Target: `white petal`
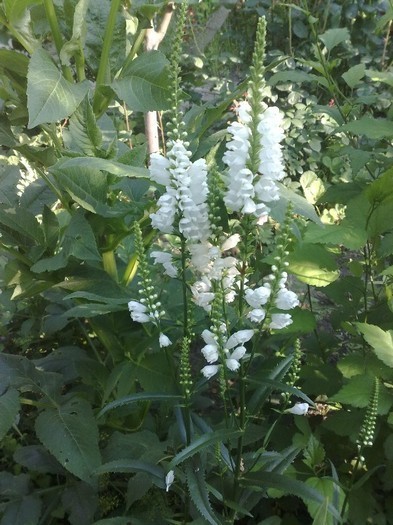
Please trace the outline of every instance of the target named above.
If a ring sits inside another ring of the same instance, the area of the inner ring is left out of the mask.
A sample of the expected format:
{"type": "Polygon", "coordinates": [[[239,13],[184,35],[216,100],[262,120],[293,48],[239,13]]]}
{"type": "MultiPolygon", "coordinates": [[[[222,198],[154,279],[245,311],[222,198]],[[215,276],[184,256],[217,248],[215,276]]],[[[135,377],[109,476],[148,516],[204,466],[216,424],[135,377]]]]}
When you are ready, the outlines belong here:
{"type": "Polygon", "coordinates": [[[264,309],[253,309],[248,313],[247,318],[250,319],[251,322],[258,323],[262,322],[265,318],[266,317],[266,313],[264,309]]]}
{"type": "Polygon", "coordinates": [[[202,332],[201,336],[207,345],[213,345],[217,346],[217,342],[215,337],[213,333],[210,331],[206,329],[202,332]]]}
{"type": "Polygon", "coordinates": [[[287,410],[288,413],[291,413],[295,415],[299,415],[304,416],[308,413],[309,405],[308,403],[296,403],[294,406],[287,410]]]}
{"type": "Polygon", "coordinates": [[[167,347],[171,345],[172,344],[171,340],[165,335],[166,334],[160,333],[159,338],[159,343],[160,347],[167,347]]]}
{"type": "Polygon", "coordinates": [[[218,371],[219,367],[218,365],[205,365],[207,366],[203,367],[201,371],[204,376],[208,379],[209,379],[215,375],[218,371]]]}
{"type": "Polygon", "coordinates": [[[289,325],[293,322],[290,314],[272,314],[271,319],[271,321],[269,325],[269,328],[274,329],[280,329],[284,328],[289,325]]]}
{"type": "Polygon", "coordinates": [[[240,363],[235,359],[230,358],[225,360],[226,366],[230,369],[228,370],[234,371],[238,370],[240,366],[240,363]]]}
{"type": "Polygon", "coordinates": [[[207,344],[209,345],[207,345],[201,349],[201,351],[204,356],[206,360],[209,364],[213,363],[217,361],[219,356],[218,354],[218,350],[217,345],[207,344]]]}
{"type": "Polygon", "coordinates": [[[225,348],[230,349],[231,349],[244,343],[249,341],[252,337],[254,334],[254,330],[249,329],[247,330],[241,330],[237,332],[236,332],[230,336],[225,345],[225,348]]]}
{"type": "Polygon", "coordinates": [[[166,492],[168,492],[170,487],[173,483],[175,478],[173,469],[172,471],[171,469],[167,474],[165,478],[166,490],[166,492]]]}
{"type": "Polygon", "coordinates": [[[231,359],[234,359],[238,361],[243,358],[246,353],[246,348],[243,346],[239,346],[233,351],[231,355],[231,359]]]}

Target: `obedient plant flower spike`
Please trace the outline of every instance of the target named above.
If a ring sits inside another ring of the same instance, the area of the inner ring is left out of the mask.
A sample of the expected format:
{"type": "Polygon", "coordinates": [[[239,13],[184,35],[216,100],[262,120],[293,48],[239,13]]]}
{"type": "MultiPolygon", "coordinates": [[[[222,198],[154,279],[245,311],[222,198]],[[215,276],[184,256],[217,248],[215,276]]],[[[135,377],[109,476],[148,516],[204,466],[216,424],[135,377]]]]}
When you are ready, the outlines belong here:
{"type": "Polygon", "coordinates": [[[183,140],[186,138],[185,125],[180,112],[181,94],[180,83],[181,79],[180,76],[181,70],[180,63],[182,48],[182,43],[187,11],[187,2],[183,1],[178,8],[178,13],[176,27],[173,40],[171,46],[170,64],[169,73],[172,105],[170,119],[167,126],[169,130],[167,134],[170,139],[174,141],[179,140],[183,140]]]}
{"type": "MultiPolygon", "coordinates": [[[[357,445],[359,453],[360,454],[363,447],[368,447],[372,446],[374,442],[376,423],[378,407],[380,387],[380,381],[378,377],[375,377],[374,382],[374,386],[363,424],[360,431],[359,436],[357,440],[357,445]]],[[[364,462],[364,458],[361,457],[360,460],[364,462]]]]}
{"type": "Polygon", "coordinates": [[[252,60],[252,64],[250,68],[250,80],[248,89],[249,93],[250,117],[249,157],[247,166],[254,175],[258,172],[260,163],[259,156],[261,148],[261,135],[259,129],[259,123],[261,115],[264,111],[262,89],[264,85],[264,67],[266,40],[266,20],[264,16],[259,19],[256,34],[256,40],[252,60]]]}

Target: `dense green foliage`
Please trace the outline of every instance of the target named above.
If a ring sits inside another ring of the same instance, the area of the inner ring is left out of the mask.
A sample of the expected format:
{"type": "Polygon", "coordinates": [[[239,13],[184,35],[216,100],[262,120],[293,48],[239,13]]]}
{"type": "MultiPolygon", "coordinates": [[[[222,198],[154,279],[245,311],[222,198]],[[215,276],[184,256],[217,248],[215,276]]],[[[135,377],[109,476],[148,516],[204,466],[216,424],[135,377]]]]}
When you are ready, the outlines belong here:
{"type": "MultiPolygon", "coordinates": [[[[149,271],[167,312],[161,323],[174,344],[160,349],[156,329],[131,321],[126,303],[138,296],[143,265],[134,226],[138,222],[145,256],[164,243],[148,220],[163,189],[149,181],[144,112],[162,111],[162,137],[167,137],[174,93],[173,20],[159,50],[143,51],[146,28],[162,17],[168,3],[110,0],[1,0],[0,5],[0,225],[0,343],[0,525],[159,525],[164,524],[331,525],[340,523],[388,525],[393,522],[393,501],[385,496],[393,487],[393,165],[392,54],[391,33],[393,6],[391,1],[276,2],[256,0],[223,3],[228,9],[222,26],[202,53],[198,46],[219,2],[189,2],[181,59],[184,119],[193,161],[204,157],[214,173],[222,173],[228,121],[234,121],[236,104],[245,97],[259,16],[267,17],[264,100],[284,111],[286,174],[280,199],[254,245],[242,247],[253,270],[247,276],[254,284],[268,273],[287,224],[290,283],[302,302],[293,312],[293,323],[282,330],[261,332],[250,377],[231,376],[224,389],[218,380],[207,380],[199,373],[203,364],[201,331],[210,325],[205,312],[196,309],[187,318],[184,299],[185,279],[170,279],[152,264],[149,271]],[[297,400],[311,404],[306,417],[287,411],[297,400]],[[174,469],[175,481],[166,491],[166,475],[174,469]],[[232,405],[230,418],[224,419],[225,403],[232,405]],[[288,227],[287,202],[293,203],[288,227]]],[[[215,191],[224,232],[234,233],[242,220],[224,210],[221,178],[217,175],[215,191]]],[[[241,306],[227,310],[232,328],[243,322],[241,306]]]]}

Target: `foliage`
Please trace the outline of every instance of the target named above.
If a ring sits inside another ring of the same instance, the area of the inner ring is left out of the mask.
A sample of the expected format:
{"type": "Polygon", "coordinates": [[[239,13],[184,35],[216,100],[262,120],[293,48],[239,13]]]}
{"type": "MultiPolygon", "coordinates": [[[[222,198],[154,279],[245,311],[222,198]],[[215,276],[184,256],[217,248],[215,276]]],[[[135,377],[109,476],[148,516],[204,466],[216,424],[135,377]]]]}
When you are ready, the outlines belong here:
{"type": "Polygon", "coordinates": [[[147,28],[166,14],[167,2],[4,0],[0,1],[0,139],[2,147],[0,179],[0,314],[2,319],[0,365],[0,436],[1,442],[0,525],[107,525],[183,523],[204,524],[348,524],[393,522],[393,507],[385,494],[392,489],[393,279],[392,179],[391,36],[393,5],[382,1],[276,2],[257,0],[224,3],[231,13],[211,44],[201,54],[195,45],[217,2],[189,2],[184,38],[173,23],[159,51],[142,50],[147,28]],[[209,170],[210,212],[217,221],[214,240],[240,233],[243,240],[221,256],[236,257],[240,276],[238,299],[227,305],[217,287],[211,314],[191,302],[196,269],[189,265],[189,243],[180,230],[165,236],[152,227],[150,218],[165,190],[151,177],[143,114],[154,110],[163,111],[163,154],[171,153],[168,139],[187,136],[193,164],[206,159],[209,170]],[[247,215],[229,210],[224,200],[225,146],[229,137],[227,121],[233,121],[246,91],[256,104],[277,105],[283,113],[285,174],[267,223],[256,229],[247,215]],[[293,323],[280,330],[252,324],[246,317],[245,289],[259,286],[287,258],[290,285],[301,301],[291,312],[293,323]],[[201,373],[204,328],[219,334],[218,313],[225,318],[227,333],[221,349],[233,352],[229,338],[251,328],[258,334],[243,342],[248,353],[237,361],[240,371],[220,365],[217,380],[201,373]],[[153,325],[132,321],[126,307],[131,299],[142,299],[146,285],[153,285],[166,312],[153,325]],[[263,15],[268,22],[265,66],[251,64],[258,19],[263,15]],[[152,264],[154,251],[174,249],[177,278],[170,278],[159,264],[152,264]],[[264,72],[263,102],[254,89],[259,66],[264,72]],[[183,94],[179,85],[180,38],[182,46],[183,94]],[[164,333],[174,344],[162,347],[164,333]]]}

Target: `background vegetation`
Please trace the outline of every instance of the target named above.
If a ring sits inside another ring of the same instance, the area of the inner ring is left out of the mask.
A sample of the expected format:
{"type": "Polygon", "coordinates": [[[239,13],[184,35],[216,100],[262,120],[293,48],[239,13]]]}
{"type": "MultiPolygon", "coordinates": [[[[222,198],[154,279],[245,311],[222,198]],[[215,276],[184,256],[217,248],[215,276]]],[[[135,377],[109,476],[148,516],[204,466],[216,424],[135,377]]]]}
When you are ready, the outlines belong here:
{"type": "MultiPolygon", "coordinates": [[[[393,326],[393,211],[392,2],[376,0],[189,2],[181,60],[184,118],[194,160],[202,157],[223,171],[222,157],[227,136],[226,126],[246,91],[258,17],[267,17],[266,101],[284,111],[286,174],[284,197],[295,204],[289,260],[290,283],[302,300],[289,327],[260,339],[260,362],[246,396],[255,409],[245,437],[244,459],[249,472],[238,501],[227,495],[228,456],[237,444],[220,426],[221,401],[218,384],[201,380],[200,334],[206,318],[196,312],[191,350],[193,440],[184,442],[179,380],[181,344],[176,343],[170,357],[159,346],[156,334],[131,321],[126,304],[138,295],[137,258],[133,225],[139,222],[147,255],[160,241],[147,219],[160,192],[149,181],[144,115],[148,111],[160,111],[161,145],[167,132],[166,111],[171,108],[170,65],[174,20],[158,50],[144,52],[143,43],[151,23],[157,27],[168,9],[167,3],[111,0],[1,0],[0,5],[0,141],[1,145],[0,208],[1,351],[0,356],[0,525],[139,525],[225,523],[276,525],[393,523],[393,500],[385,496],[393,487],[393,326]],[[296,389],[313,403],[306,417],[285,411],[297,399],[296,389]],[[177,476],[171,490],[165,491],[165,476],[172,466],[177,476]]],[[[181,287],[153,267],[153,278],[169,313],[165,322],[174,342],[182,340],[181,287]]],[[[255,270],[264,274],[278,236],[276,225],[283,221],[283,209],[278,208],[271,224],[262,232],[255,270]]]]}

